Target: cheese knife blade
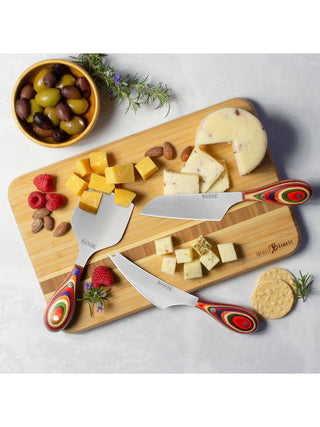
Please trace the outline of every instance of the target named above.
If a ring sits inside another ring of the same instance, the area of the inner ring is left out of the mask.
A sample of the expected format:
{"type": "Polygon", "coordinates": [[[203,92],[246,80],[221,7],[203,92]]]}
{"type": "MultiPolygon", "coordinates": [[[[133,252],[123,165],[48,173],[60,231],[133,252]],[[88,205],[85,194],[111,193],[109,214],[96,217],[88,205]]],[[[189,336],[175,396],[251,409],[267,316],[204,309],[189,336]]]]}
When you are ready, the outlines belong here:
{"type": "Polygon", "coordinates": [[[185,305],[199,308],[208,314],[230,330],[240,333],[246,334],[254,332],[258,329],[259,323],[258,317],[252,310],[239,306],[231,304],[225,304],[203,300],[191,294],[181,290],[149,273],[117,252],[113,255],[109,255],[114,264],[120,272],[132,285],[137,291],[158,308],[163,309],[177,305],[185,305]]]}
{"type": "Polygon", "coordinates": [[[217,221],[221,220],[230,207],[237,203],[244,201],[264,201],[274,203],[279,205],[292,206],[300,205],[310,199],[312,192],[310,185],[301,180],[283,180],[254,190],[239,192],[206,193],[196,194],[185,194],[165,195],[159,196],[151,200],[142,210],[140,214],[148,216],[167,218],[195,220],[204,220],[217,221]]]}

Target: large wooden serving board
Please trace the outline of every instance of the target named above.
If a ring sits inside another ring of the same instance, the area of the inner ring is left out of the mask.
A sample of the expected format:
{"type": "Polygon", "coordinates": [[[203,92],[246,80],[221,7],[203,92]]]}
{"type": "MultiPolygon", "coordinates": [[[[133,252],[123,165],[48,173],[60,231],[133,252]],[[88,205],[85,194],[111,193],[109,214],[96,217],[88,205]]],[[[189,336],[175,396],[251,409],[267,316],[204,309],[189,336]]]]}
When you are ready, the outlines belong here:
{"type": "MultiPolygon", "coordinates": [[[[149,272],[185,291],[194,292],[204,287],[272,262],[292,254],[297,248],[299,241],[299,235],[291,209],[265,202],[243,202],[231,208],[221,221],[217,222],[188,221],[147,217],[139,214],[144,205],[157,195],[163,194],[163,176],[162,171],[166,168],[179,172],[183,165],[179,155],[187,145],[194,145],[195,135],[201,120],[211,112],[224,107],[231,106],[242,108],[256,114],[253,105],[243,98],[235,98],[100,147],[96,149],[107,151],[110,165],[132,162],[139,162],[149,148],[170,141],[177,150],[177,157],[169,162],[162,157],[155,160],[159,168],[158,172],[145,181],[138,177],[136,183],[124,186],[136,192],[134,211],[123,238],[117,245],[94,254],[84,270],[79,291],[79,298],[83,291],[83,284],[90,279],[93,269],[99,265],[106,265],[113,270],[114,284],[108,305],[103,313],[96,313],[91,317],[86,303],[78,303],[74,317],[66,332],[80,332],[132,314],[151,306],[121,275],[114,267],[108,255],[116,250],[135,262],[149,272]],[[205,272],[201,279],[184,281],[182,268],[179,264],[177,272],[173,277],[160,272],[161,258],[155,254],[154,239],[172,234],[176,248],[187,246],[200,235],[204,235],[212,243],[234,242],[239,260],[232,262],[218,265],[210,272],[205,272]]],[[[54,238],[50,232],[43,230],[37,234],[31,234],[32,212],[27,203],[28,194],[35,189],[32,178],[41,173],[50,173],[56,177],[56,191],[66,195],[67,205],[52,214],[57,224],[61,221],[71,221],[71,217],[78,200],[63,184],[74,170],[77,159],[89,157],[87,152],[16,178],[11,184],[9,190],[9,199],[18,225],[46,301],[60,285],[73,266],[78,252],[77,239],[72,231],[59,238],[54,238]]],[[[230,144],[224,143],[206,147],[207,151],[214,156],[226,160],[232,186],[229,191],[239,191],[250,190],[274,182],[280,179],[269,150],[258,168],[249,175],[240,178],[230,144]]]]}

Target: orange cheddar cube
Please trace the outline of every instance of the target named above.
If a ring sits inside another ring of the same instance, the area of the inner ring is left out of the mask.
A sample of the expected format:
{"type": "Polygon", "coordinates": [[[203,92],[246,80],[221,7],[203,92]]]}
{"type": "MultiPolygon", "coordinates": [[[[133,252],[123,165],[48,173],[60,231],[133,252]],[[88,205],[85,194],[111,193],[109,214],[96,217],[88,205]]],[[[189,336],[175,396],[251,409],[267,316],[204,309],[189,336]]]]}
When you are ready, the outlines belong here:
{"type": "Polygon", "coordinates": [[[91,169],[90,162],[88,158],[84,159],[81,159],[77,161],[76,165],[77,171],[81,178],[91,173],[91,169]]]}
{"type": "Polygon", "coordinates": [[[84,191],[88,189],[88,183],[76,174],[72,173],[68,179],[65,184],[65,186],[78,196],[81,196],[84,191]]]}
{"type": "Polygon", "coordinates": [[[96,152],[91,152],[89,155],[90,165],[92,172],[96,173],[100,175],[104,175],[105,171],[105,170],[108,166],[107,154],[103,151],[98,151],[96,152]]]}
{"type": "Polygon", "coordinates": [[[116,204],[126,207],[128,207],[134,198],[135,198],[136,195],[137,194],[132,191],[125,189],[120,188],[116,188],[115,191],[115,196],[114,200],[116,204]]]}
{"type": "Polygon", "coordinates": [[[91,190],[99,191],[104,193],[109,194],[114,190],[114,184],[107,184],[106,181],[105,177],[95,173],[91,173],[90,178],[89,185],[88,185],[91,190]]]}
{"type": "Polygon", "coordinates": [[[146,156],[145,158],[138,162],[135,166],[135,167],[142,178],[145,180],[155,173],[158,169],[158,168],[149,156],[146,156]]]}
{"type": "Polygon", "coordinates": [[[95,214],[96,214],[97,211],[101,201],[102,195],[102,193],[98,192],[88,191],[84,191],[79,201],[79,208],[80,208],[90,213],[95,214]]]}
{"type": "Polygon", "coordinates": [[[129,164],[120,165],[111,167],[107,167],[105,170],[105,175],[107,185],[108,184],[114,184],[131,183],[135,182],[134,168],[133,163],[129,163],[129,164]]]}

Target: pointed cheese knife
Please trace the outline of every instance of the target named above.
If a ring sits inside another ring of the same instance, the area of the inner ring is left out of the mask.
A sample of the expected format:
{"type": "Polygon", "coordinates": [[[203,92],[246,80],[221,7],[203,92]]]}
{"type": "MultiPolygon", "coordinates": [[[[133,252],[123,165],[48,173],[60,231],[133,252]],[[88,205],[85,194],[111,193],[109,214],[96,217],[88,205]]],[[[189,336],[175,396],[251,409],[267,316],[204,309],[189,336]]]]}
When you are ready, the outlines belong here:
{"type": "Polygon", "coordinates": [[[312,192],[310,185],[303,181],[299,180],[284,180],[261,188],[249,191],[239,192],[206,193],[196,194],[186,194],[164,195],[156,197],[143,208],[140,214],[150,216],[179,219],[198,220],[220,221],[231,206],[242,201],[265,201],[281,205],[292,206],[300,205],[310,199],[312,192]]]}
{"type": "Polygon", "coordinates": [[[235,305],[206,301],[179,289],[159,279],[141,268],[116,251],[114,256],[110,255],[111,260],[126,279],[134,286],[137,291],[158,308],[163,309],[176,305],[185,305],[199,308],[211,316],[230,330],[240,333],[247,334],[257,331],[259,324],[258,317],[252,310],[235,305]]]}

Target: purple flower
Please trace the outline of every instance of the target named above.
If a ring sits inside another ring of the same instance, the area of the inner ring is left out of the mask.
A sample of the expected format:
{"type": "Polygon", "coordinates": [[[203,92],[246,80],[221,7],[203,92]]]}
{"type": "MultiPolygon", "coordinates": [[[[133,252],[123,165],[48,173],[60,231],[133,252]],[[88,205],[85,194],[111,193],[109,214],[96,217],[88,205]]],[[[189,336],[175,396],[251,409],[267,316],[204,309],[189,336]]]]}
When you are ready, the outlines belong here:
{"type": "Polygon", "coordinates": [[[103,307],[102,304],[98,303],[97,306],[97,312],[101,311],[102,312],[103,311],[103,307]]]}
{"type": "Polygon", "coordinates": [[[121,82],[120,77],[120,73],[116,73],[113,75],[113,79],[114,83],[117,83],[115,84],[120,85],[121,82]]]}
{"type": "Polygon", "coordinates": [[[85,284],[85,288],[86,290],[90,290],[90,289],[92,286],[93,285],[89,282],[88,282],[86,283],[85,284]]]}

